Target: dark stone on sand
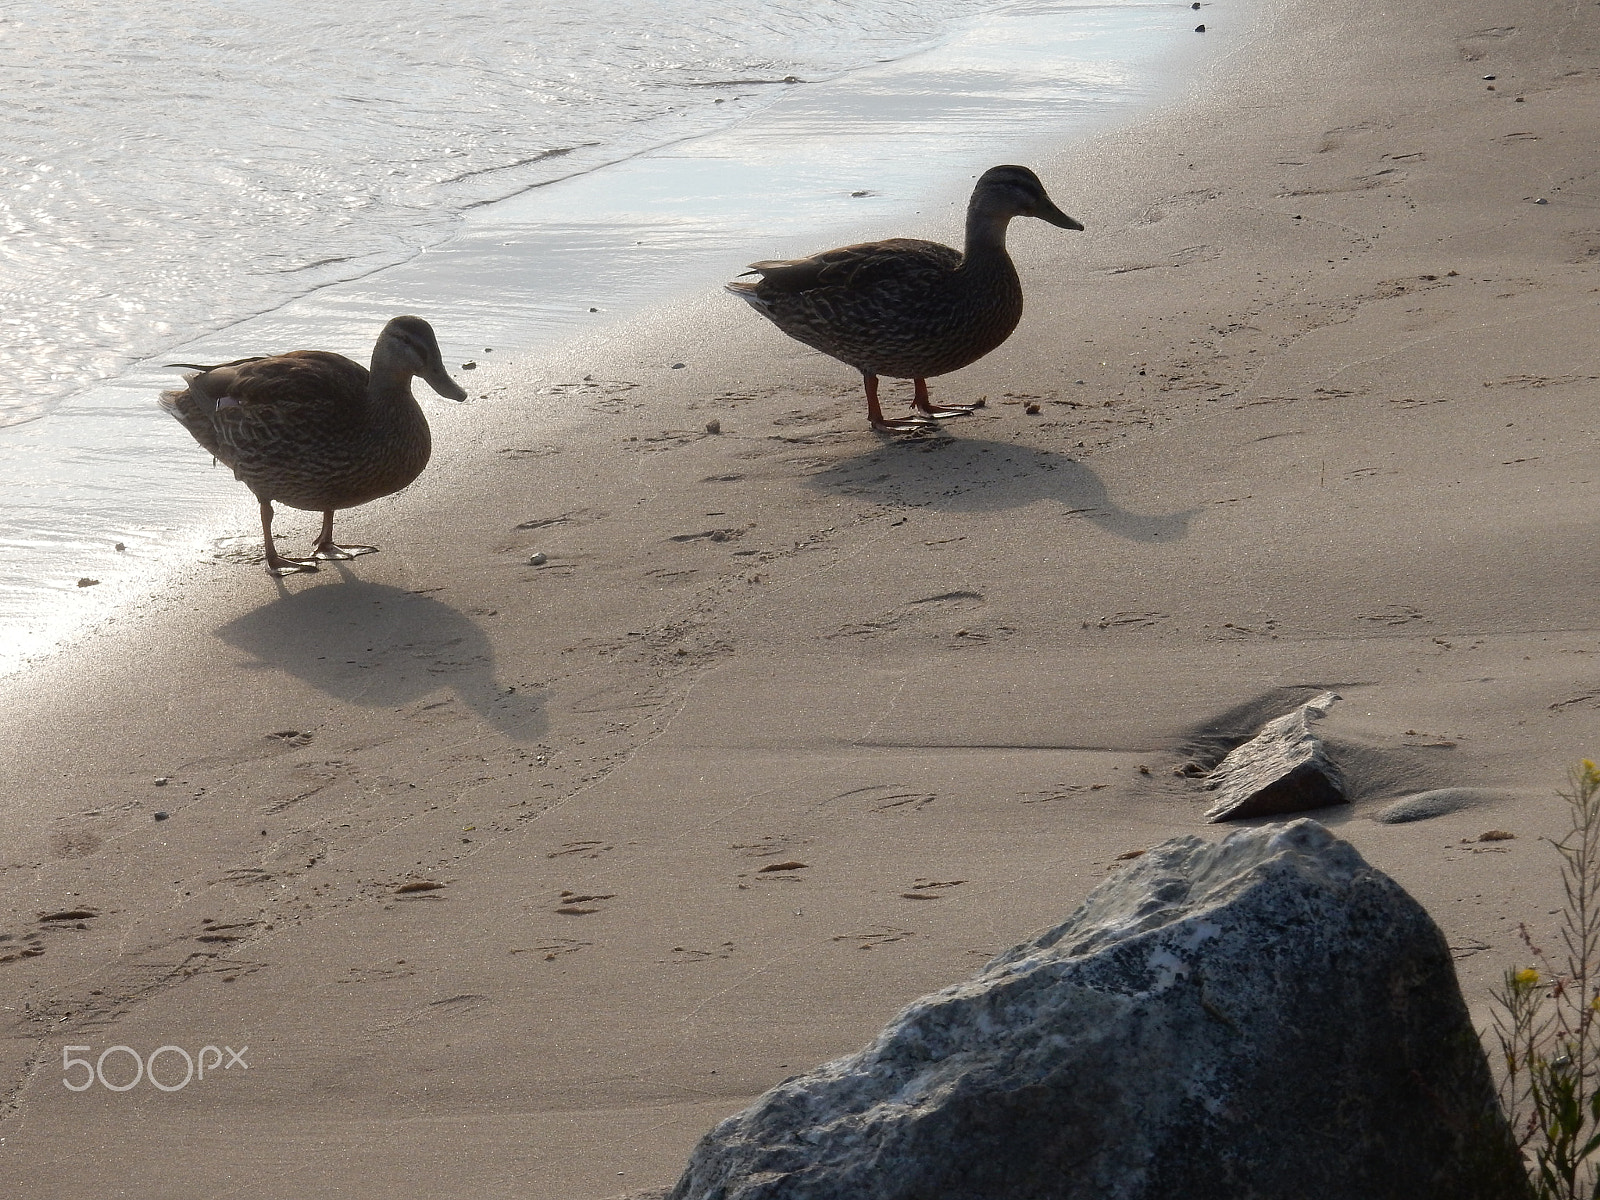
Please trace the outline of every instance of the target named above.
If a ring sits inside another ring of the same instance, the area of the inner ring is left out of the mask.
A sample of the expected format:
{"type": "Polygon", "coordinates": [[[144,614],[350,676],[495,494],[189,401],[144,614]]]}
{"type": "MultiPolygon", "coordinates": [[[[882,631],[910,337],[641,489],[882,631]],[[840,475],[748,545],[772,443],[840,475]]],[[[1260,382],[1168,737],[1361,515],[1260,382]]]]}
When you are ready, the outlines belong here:
{"type": "Polygon", "coordinates": [[[1412,794],[1393,801],[1373,815],[1373,820],[1387,824],[1400,824],[1430,819],[1482,805],[1502,797],[1500,793],[1488,789],[1458,787],[1434,789],[1412,794]]]}
{"type": "Polygon", "coordinates": [[[1206,32],[1206,27],[1203,23],[1195,27],[1195,32],[1200,33],[1206,32]]]}
{"type": "Polygon", "coordinates": [[[169,812],[157,810],[153,815],[154,820],[159,821],[163,821],[169,819],[169,812]]]}
{"type": "Polygon", "coordinates": [[[1339,696],[1325,691],[1287,714],[1266,724],[1255,737],[1232,750],[1210,774],[1206,787],[1219,793],[1219,798],[1205,814],[1208,822],[1289,814],[1346,802],[1347,798],[1341,773],[1326,753],[1323,743],[1311,729],[1311,720],[1322,717],[1339,696]]]}
{"type": "Polygon", "coordinates": [[[1528,1200],[1527,1179],[1498,1107],[1491,1076],[1461,997],[1446,940],[1418,903],[1315,821],[1236,831],[1215,845],[1188,835],[1157,846],[1099,886],[1066,922],[996,957],[972,979],[913,1002],[866,1049],[784,1082],[701,1139],[671,1200],[1237,1200],[1242,1197],[1312,1196],[1328,1200],[1528,1200]]]}

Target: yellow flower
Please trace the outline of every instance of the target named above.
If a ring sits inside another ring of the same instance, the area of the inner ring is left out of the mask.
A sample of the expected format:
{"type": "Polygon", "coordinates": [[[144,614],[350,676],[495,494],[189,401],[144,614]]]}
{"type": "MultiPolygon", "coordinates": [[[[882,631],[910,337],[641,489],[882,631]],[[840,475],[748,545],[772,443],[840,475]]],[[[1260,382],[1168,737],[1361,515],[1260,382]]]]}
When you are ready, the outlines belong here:
{"type": "Polygon", "coordinates": [[[1538,984],[1540,977],[1536,968],[1524,968],[1514,973],[1513,982],[1518,989],[1529,989],[1538,984]]]}

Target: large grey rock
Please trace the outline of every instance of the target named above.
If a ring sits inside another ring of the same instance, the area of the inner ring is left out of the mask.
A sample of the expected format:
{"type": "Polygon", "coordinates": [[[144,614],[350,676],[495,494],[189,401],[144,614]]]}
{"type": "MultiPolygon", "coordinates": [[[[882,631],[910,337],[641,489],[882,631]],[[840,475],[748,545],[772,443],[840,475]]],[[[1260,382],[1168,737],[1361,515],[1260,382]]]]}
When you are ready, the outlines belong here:
{"type": "Polygon", "coordinates": [[[1234,833],[1218,845],[1187,836],[1163,844],[1099,887],[1065,923],[995,958],[974,979],[916,1001],[861,1052],[785,1082],[702,1139],[672,1200],[1475,1200],[1526,1196],[1526,1184],[1496,1104],[1490,1076],[1458,990],[1448,947],[1426,913],[1402,889],[1315,822],[1304,821],[1234,833]]]}
{"type": "Polygon", "coordinates": [[[1209,776],[1206,787],[1219,792],[1219,798],[1205,814],[1207,822],[1283,815],[1345,802],[1343,778],[1310,725],[1313,719],[1321,718],[1340,696],[1326,691],[1291,712],[1266,724],[1255,737],[1231,751],[1209,776]]]}

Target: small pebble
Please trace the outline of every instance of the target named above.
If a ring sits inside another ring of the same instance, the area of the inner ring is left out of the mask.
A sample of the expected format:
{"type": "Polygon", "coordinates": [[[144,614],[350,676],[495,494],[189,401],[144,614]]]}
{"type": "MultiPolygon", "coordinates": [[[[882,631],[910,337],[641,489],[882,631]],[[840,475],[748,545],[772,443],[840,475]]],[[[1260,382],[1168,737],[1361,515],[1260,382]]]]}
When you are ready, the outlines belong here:
{"type": "Polygon", "coordinates": [[[124,543],[118,542],[114,544],[114,549],[119,552],[125,552],[126,548],[124,543]]]}
{"type": "Polygon", "coordinates": [[[1195,0],[1191,5],[1191,9],[1195,10],[1199,10],[1201,6],[1199,0],[1195,0]]]}
{"type": "Polygon", "coordinates": [[[1030,402],[1025,405],[1025,413],[1032,415],[1036,415],[1040,413],[1041,409],[1040,405],[1035,402],[1030,402]]]}
{"type": "Polygon", "coordinates": [[[719,420],[714,419],[706,423],[705,430],[708,434],[721,434],[721,428],[719,420]]]}
{"type": "Polygon", "coordinates": [[[157,777],[154,781],[155,786],[165,786],[169,781],[171,777],[157,777]]]}
{"type": "MultiPolygon", "coordinates": [[[[1538,205],[1548,205],[1548,199],[1540,197],[1534,200],[1534,203],[1538,205]]],[[[81,581],[79,586],[82,586],[81,581]]]]}
{"type": "Polygon", "coordinates": [[[546,555],[542,552],[535,552],[528,560],[529,565],[536,566],[544,565],[548,561],[546,555]]]}
{"type": "Polygon", "coordinates": [[[1524,103],[1524,97],[1519,96],[1516,97],[1514,102],[1519,103],[1524,103]]]}
{"type": "Polygon", "coordinates": [[[596,307],[590,307],[588,311],[592,313],[596,313],[600,310],[596,307]]]}
{"type": "Polygon", "coordinates": [[[98,585],[100,580],[86,577],[82,577],[77,580],[76,587],[83,588],[98,585]]]}
{"type": "Polygon", "coordinates": [[[1493,81],[1497,79],[1497,76],[1493,74],[1488,74],[1481,77],[1486,81],[1493,81]]]}
{"type": "Polygon", "coordinates": [[[1195,27],[1195,32],[1200,33],[1206,32],[1206,27],[1203,23],[1195,27]]]}
{"type": "Polygon", "coordinates": [[[152,815],[156,821],[164,821],[168,819],[169,815],[168,811],[161,810],[156,812],[152,815]]]}
{"type": "Polygon", "coordinates": [[[461,370],[473,370],[477,368],[477,363],[474,361],[469,361],[461,364],[461,370]]]}
{"type": "Polygon", "coordinates": [[[671,365],[671,369],[685,369],[686,364],[682,362],[678,362],[671,365]]]}

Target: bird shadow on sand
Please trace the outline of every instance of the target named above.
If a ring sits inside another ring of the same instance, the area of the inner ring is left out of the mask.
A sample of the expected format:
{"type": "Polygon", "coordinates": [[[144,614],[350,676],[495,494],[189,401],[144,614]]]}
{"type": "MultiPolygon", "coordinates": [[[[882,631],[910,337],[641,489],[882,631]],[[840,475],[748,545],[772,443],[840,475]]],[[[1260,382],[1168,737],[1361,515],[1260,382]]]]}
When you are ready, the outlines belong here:
{"type": "Polygon", "coordinates": [[[483,719],[514,742],[533,740],[546,731],[548,721],[540,695],[500,685],[495,678],[493,647],[479,625],[452,606],[427,595],[361,580],[345,571],[343,582],[323,583],[293,591],[282,585],[278,598],[220,627],[216,633],[224,642],[257,658],[260,667],[280,669],[343,701],[364,707],[396,707],[424,700],[446,686],[483,719]]]}
{"type": "Polygon", "coordinates": [[[1131,541],[1147,543],[1179,541],[1187,536],[1189,522],[1199,508],[1164,514],[1145,514],[1128,511],[1112,500],[1099,476],[1086,465],[1060,453],[994,441],[947,436],[896,440],[870,452],[840,460],[808,477],[808,487],[945,511],[973,513],[999,512],[1050,499],[1062,505],[1062,516],[1086,519],[1109,533],[1131,541]]]}

